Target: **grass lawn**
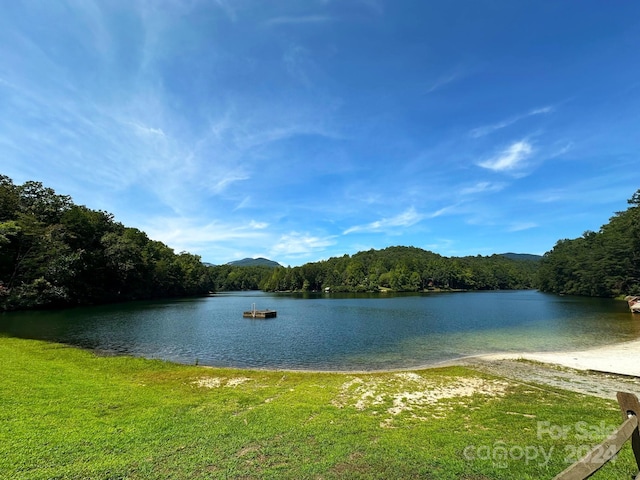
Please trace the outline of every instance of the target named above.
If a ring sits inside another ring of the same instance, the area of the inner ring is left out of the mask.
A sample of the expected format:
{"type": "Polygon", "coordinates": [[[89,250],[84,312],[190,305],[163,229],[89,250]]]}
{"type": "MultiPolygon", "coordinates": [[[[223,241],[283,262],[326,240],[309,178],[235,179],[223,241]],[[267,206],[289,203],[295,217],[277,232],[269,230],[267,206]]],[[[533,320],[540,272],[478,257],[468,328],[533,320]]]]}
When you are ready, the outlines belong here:
{"type": "MultiPolygon", "coordinates": [[[[181,365],[130,357],[98,357],[90,352],[51,343],[0,337],[0,479],[78,479],[331,478],[514,479],[552,478],[622,422],[616,402],[501,379],[459,367],[397,373],[343,374],[217,369],[181,365]]],[[[618,457],[592,478],[628,479],[636,470],[629,443],[618,457]]]]}

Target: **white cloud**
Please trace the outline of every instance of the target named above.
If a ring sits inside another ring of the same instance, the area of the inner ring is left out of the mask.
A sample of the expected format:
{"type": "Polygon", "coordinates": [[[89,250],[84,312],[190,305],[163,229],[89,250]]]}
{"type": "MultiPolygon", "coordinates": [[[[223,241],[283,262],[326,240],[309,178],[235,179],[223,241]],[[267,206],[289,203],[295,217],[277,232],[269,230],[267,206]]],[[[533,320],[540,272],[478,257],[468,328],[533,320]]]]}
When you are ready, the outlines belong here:
{"type": "Polygon", "coordinates": [[[325,23],[333,20],[333,18],[329,16],[323,15],[308,15],[306,16],[285,16],[273,18],[265,22],[267,25],[272,26],[283,25],[316,24],[325,23]]]}
{"type": "Polygon", "coordinates": [[[268,223],[264,222],[259,222],[252,220],[249,222],[249,226],[254,229],[259,230],[267,228],[269,225],[268,223]]]}
{"type": "Polygon", "coordinates": [[[271,248],[270,255],[277,256],[297,256],[304,255],[315,252],[323,251],[325,248],[335,244],[335,240],[331,236],[327,237],[321,237],[313,236],[307,233],[303,234],[296,232],[282,235],[276,244],[271,248]]]}
{"type": "Polygon", "coordinates": [[[154,137],[165,138],[165,134],[163,130],[159,128],[155,128],[144,125],[144,124],[133,121],[127,122],[132,126],[136,134],[142,137],[154,137]]]}
{"type": "Polygon", "coordinates": [[[241,210],[242,209],[247,208],[251,203],[251,196],[245,196],[233,209],[233,211],[241,210]]]}
{"type": "Polygon", "coordinates": [[[482,137],[490,134],[496,131],[507,127],[527,117],[551,113],[555,111],[555,107],[551,106],[546,106],[534,109],[533,109],[526,113],[514,116],[494,124],[487,125],[472,129],[469,133],[470,137],[477,138],[482,137]]]}
{"type": "Polygon", "coordinates": [[[442,216],[446,214],[458,214],[462,212],[457,211],[458,208],[460,204],[453,204],[455,205],[450,205],[442,208],[430,214],[429,213],[429,218],[434,218],[442,216]]]}
{"type": "Polygon", "coordinates": [[[250,179],[249,173],[240,171],[236,172],[220,172],[221,177],[216,180],[218,181],[212,185],[211,190],[212,192],[218,194],[223,192],[227,187],[233,183],[250,179]]]}
{"type": "Polygon", "coordinates": [[[546,106],[540,108],[532,109],[526,116],[536,115],[541,114],[551,113],[555,111],[555,107],[551,106],[546,106]]]}
{"type": "Polygon", "coordinates": [[[176,217],[166,218],[157,217],[141,227],[151,238],[162,242],[178,251],[197,251],[217,242],[238,242],[249,240],[266,239],[267,234],[260,231],[264,229],[260,223],[250,222],[246,225],[239,225],[216,221],[206,223],[193,219],[176,217]]]}
{"type": "Polygon", "coordinates": [[[558,148],[550,154],[548,158],[555,158],[561,156],[570,151],[574,148],[574,146],[573,142],[569,142],[564,145],[558,148]]]}
{"type": "Polygon", "coordinates": [[[558,202],[565,201],[569,196],[567,192],[563,190],[548,190],[546,191],[538,192],[529,194],[525,198],[538,203],[553,203],[558,202]]]}
{"type": "Polygon", "coordinates": [[[505,187],[504,183],[479,182],[471,187],[464,188],[460,191],[460,195],[470,195],[478,193],[492,192],[496,192],[500,191],[505,187]]]}
{"type": "Polygon", "coordinates": [[[363,232],[376,232],[398,227],[408,227],[417,223],[423,219],[425,216],[419,213],[412,207],[404,212],[394,217],[381,219],[368,224],[351,227],[343,232],[344,235],[352,233],[363,232]]]}
{"type": "Polygon", "coordinates": [[[530,192],[521,196],[524,200],[542,204],[551,203],[561,203],[564,205],[579,204],[582,212],[584,209],[584,205],[594,205],[612,202],[616,199],[623,205],[627,194],[619,182],[625,178],[620,176],[618,170],[610,174],[601,173],[600,176],[589,179],[576,180],[576,181],[566,185],[565,188],[551,188],[544,190],[530,192]]]}
{"type": "Polygon", "coordinates": [[[460,78],[461,74],[458,72],[454,72],[454,73],[442,76],[438,78],[426,89],[425,94],[428,94],[440,89],[448,84],[453,82],[460,78]]]}
{"type": "Polygon", "coordinates": [[[523,222],[521,223],[515,223],[509,226],[507,230],[510,232],[515,232],[527,230],[534,228],[537,228],[539,225],[533,222],[523,222]]]}
{"type": "Polygon", "coordinates": [[[509,119],[504,121],[493,124],[480,127],[474,129],[470,131],[470,136],[474,138],[478,138],[489,134],[495,131],[506,127],[518,121],[513,119],[509,119]]]}
{"type": "Polygon", "coordinates": [[[495,156],[486,161],[477,164],[481,167],[500,172],[505,171],[511,171],[519,168],[523,166],[523,162],[529,158],[533,152],[533,147],[525,139],[512,144],[495,156]]]}

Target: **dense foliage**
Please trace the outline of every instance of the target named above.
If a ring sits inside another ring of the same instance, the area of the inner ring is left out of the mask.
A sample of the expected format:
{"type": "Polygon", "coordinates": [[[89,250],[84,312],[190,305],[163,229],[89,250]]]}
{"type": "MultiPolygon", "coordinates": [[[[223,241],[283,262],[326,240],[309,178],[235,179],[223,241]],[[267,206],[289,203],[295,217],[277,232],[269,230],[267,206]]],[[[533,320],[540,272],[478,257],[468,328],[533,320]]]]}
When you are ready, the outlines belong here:
{"type": "Polygon", "coordinates": [[[586,231],[581,238],[570,240],[560,240],[551,251],[546,253],[542,260],[539,275],[539,288],[546,292],[606,297],[630,294],[640,294],[640,190],[638,190],[628,202],[631,206],[625,211],[616,213],[606,225],[602,226],[598,232],[586,231]]]}
{"type": "Polygon", "coordinates": [[[208,268],[201,263],[199,257],[188,253],[177,254],[163,243],[151,240],[141,230],[126,227],[113,220],[113,215],[74,204],[70,197],[57,194],[40,183],[31,181],[16,186],[7,176],[0,176],[0,309],[11,309],[98,303],[127,300],[182,296],[206,293],[212,286],[208,268]]]}
{"type": "Polygon", "coordinates": [[[274,267],[257,265],[255,266],[238,266],[227,264],[226,265],[214,266],[210,266],[210,273],[213,283],[213,290],[218,291],[262,290],[265,282],[272,274],[274,267]]]}
{"type": "Polygon", "coordinates": [[[352,256],[347,255],[291,268],[279,268],[272,270],[271,275],[261,283],[261,288],[270,291],[320,291],[328,288],[332,291],[377,291],[381,290],[404,291],[447,290],[451,289],[476,290],[533,288],[538,262],[529,260],[513,260],[500,255],[495,255],[488,257],[444,257],[432,252],[413,247],[397,247],[360,252],[352,256]]]}

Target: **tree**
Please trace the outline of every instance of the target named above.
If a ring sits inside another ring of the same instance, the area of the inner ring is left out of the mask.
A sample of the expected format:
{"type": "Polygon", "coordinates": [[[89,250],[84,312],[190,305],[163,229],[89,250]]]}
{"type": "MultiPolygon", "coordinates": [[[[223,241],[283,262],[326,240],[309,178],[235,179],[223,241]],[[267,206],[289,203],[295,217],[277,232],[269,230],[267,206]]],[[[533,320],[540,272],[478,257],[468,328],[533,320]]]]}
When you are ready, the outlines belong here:
{"type": "Polygon", "coordinates": [[[144,298],[203,294],[213,289],[212,276],[197,256],[182,252],[179,256],[161,242],[152,241],[141,230],[126,227],[114,221],[113,215],[74,204],[69,196],[60,195],[36,181],[17,186],[6,176],[0,176],[0,309],[7,309],[90,304],[144,298]]]}
{"type": "Polygon", "coordinates": [[[447,258],[428,251],[413,247],[391,247],[381,250],[371,250],[357,253],[351,257],[347,255],[288,269],[275,269],[262,285],[265,290],[321,290],[327,288],[333,291],[366,291],[375,292],[381,289],[389,289],[397,291],[414,291],[440,289],[494,289],[531,288],[534,284],[538,262],[530,260],[516,260],[497,255],[486,257],[447,258]]]}
{"type": "Polygon", "coordinates": [[[628,201],[630,207],[625,211],[616,213],[607,224],[603,225],[598,232],[588,231],[578,238],[572,240],[566,239],[558,241],[553,249],[544,256],[539,270],[539,284],[541,290],[550,292],[603,297],[640,293],[640,189],[628,201]]]}

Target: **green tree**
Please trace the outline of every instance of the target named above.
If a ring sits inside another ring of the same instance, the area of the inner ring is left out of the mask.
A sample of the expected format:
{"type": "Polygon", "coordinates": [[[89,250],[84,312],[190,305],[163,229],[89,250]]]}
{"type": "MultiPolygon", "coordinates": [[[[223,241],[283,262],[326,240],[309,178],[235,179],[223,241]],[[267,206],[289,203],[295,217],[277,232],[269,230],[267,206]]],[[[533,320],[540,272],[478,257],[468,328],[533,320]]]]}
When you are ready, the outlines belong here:
{"type": "Polygon", "coordinates": [[[640,293],[640,204],[640,189],[629,200],[630,207],[625,212],[618,212],[597,232],[587,231],[580,238],[559,240],[551,251],[546,253],[540,265],[539,278],[540,289],[548,292],[607,297],[619,295],[640,293]]]}
{"type": "Polygon", "coordinates": [[[177,255],[163,243],[151,241],[141,230],[126,227],[114,221],[113,215],[74,204],[69,196],[59,195],[35,181],[16,186],[7,176],[0,176],[0,309],[26,308],[98,303],[112,301],[207,293],[213,286],[212,277],[198,257],[185,252],[177,255]]]}

